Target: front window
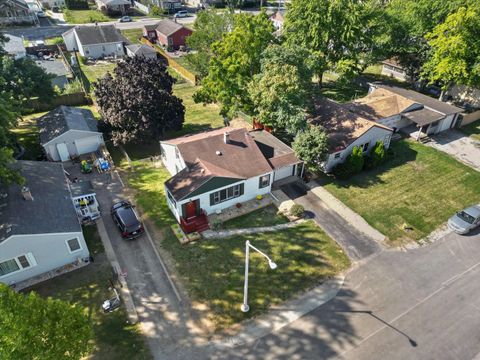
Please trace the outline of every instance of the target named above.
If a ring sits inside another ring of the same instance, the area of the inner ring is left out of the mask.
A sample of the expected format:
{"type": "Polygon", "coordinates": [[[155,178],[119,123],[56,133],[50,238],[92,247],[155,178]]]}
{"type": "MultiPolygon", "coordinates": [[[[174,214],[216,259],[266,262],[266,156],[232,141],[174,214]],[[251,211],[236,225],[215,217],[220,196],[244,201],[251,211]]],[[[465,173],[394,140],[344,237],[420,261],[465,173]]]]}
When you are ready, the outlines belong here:
{"type": "Polygon", "coordinates": [[[35,258],[34,260],[33,254],[29,253],[27,254],[21,255],[15,258],[0,262],[0,277],[25,269],[29,268],[36,265],[35,258]]]}
{"type": "Polygon", "coordinates": [[[227,201],[240,196],[243,195],[243,184],[240,184],[224,189],[221,190],[211,194],[210,197],[210,205],[215,205],[225,201],[227,201]]]}
{"type": "Polygon", "coordinates": [[[259,178],[259,188],[263,188],[269,186],[270,182],[270,174],[266,174],[268,175],[264,175],[259,178]]]}
{"type": "Polygon", "coordinates": [[[367,151],[369,147],[369,143],[365,143],[363,146],[363,152],[366,152],[367,151]]]}
{"type": "Polygon", "coordinates": [[[67,241],[67,242],[70,252],[74,252],[80,250],[81,250],[81,248],[80,244],[78,240],[78,238],[74,238],[67,241]]]}
{"type": "Polygon", "coordinates": [[[341,154],[342,153],[336,153],[334,156],[335,160],[336,159],[340,158],[341,154]]]}
{"type": "Polygon", "coordinates": [[[0,276],[6,275],[13,272],[20,270],[20,268],[15,259],[11,259],[0,263],[0,276]]]}

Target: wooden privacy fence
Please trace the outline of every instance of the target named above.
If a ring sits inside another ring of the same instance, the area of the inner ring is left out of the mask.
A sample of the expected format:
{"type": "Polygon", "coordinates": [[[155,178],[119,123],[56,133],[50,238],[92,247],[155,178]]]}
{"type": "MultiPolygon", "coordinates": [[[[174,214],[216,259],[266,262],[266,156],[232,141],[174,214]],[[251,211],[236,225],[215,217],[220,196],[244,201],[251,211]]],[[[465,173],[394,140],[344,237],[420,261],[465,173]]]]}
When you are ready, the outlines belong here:
{"type": "Polygon", "coordinates": [[[37,98],[32,99],[28,102],[27,107],[34,112],[48,111],[57,107],[61,105],[71,106],[75,106],[92,104],[91,99],[85,95],[85,93],[81,92],[79,93],[75,93],[60,95],[52,99],[51,103],[46,103],[41,101],[37,98]]]}
{"type": "Polygon", "coordinates": [[[461,126],[467,125],[475,121],[480,120],[480,110],[479,110],[469,114],[462,114],[462,119],[461,126]]]}
{"type": "Polygon", "coordinates": [[[183,77],[188,81],[195,85],[197,84],[198,80],[197,76],[186,69],[171,57],[158,45],[152,43],[146,39],[142,37],[141,42],[150,46],[154,48],[166,61],[168,65],[176,71],[183,77]]]}

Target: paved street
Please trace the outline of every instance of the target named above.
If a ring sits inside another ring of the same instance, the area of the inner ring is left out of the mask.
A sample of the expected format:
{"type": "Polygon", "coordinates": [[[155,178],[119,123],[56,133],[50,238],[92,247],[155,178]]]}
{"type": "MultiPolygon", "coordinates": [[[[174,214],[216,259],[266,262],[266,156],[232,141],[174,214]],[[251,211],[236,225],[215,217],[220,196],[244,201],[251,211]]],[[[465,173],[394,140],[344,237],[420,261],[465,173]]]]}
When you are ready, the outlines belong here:
{"type": "Polygon", "coordinates": [[[451,233],[440,241],[427,247],[406,252],[385,251],[349,273],[343,288],[333,300],[274,334],[269,335],[246,346],[229,349],[210,349],[209,359],[320,359],[335,358],[360,360],[391,359],[472,359],[480,350],[480,283],[478,279],[480,272],[480,236],[478,232],[473,236],[461,236],[451,233]]]}

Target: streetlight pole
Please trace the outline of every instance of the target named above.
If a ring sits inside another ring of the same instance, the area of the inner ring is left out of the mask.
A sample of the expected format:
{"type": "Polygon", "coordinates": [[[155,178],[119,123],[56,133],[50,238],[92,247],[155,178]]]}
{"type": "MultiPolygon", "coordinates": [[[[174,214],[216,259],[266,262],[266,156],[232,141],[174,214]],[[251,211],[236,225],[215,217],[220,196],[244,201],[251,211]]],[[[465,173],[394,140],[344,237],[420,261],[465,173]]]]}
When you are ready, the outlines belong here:
{"type": "Polygon", "coordinates": [[[259,253],[267,259],[270,267],[272,270],[276,269],[277,265],[264,253],[255,247],[247,240],[245,244],[245,269],[244,292],[244,296],[243,303],[241,306],[241,311],[244,312],[248,312],[249,310],[248,299],[248,285],[249,265],[249,256],[250,248],[251,248],[259,253]]]}

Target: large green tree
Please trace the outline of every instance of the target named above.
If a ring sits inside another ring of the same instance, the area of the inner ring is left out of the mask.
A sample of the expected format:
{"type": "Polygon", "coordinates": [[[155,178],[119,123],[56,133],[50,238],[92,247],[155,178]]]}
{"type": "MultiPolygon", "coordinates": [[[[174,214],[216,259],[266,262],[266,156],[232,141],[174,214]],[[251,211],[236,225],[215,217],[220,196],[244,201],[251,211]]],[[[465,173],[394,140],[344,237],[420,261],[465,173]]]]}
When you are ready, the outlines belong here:
{"type": "Polygon", "coordinates": [[[194,32],[186,40],[188,46],[195,51],[186,56],[187,63],[198,73],[201,78],[208,74],[208,68],[212,54],[212,44],[221,40],[226,33],[233,27],[233,15],[227,12],[218,13],[213,9],[198,12],[194,25],[194,32]]]}
{"type": "Polygon", "coordinates": [[[80,359],[88,354],[91,349],[89,342],[93,337],[93,331],[88,318],[81,309],[63,301],[43,298],[33,292],[27,295],[17,293],[5,285],[0,283],[0,358],[6,360],[29,359],[55,360],[60,359],[80,359]]]}
{"type": "Polygon", "coordinates": [[[319,126],[310,126],[304,131],[299,133],[296,137],[292,145],[293,149],[299,158],[302,159],[309,168],[315,170],[321,170],[321,164],[326,158],[328,154],[328,138],[323,128],[319,126]]]}
{"type": "Polygon", "coordinates": [[[362,71],[374,58],[384,33],[384,24],[381,20],[382,9],[381,2],[376,0],[293,0],[287,10],[283,33],[286,42],[293,45],[297,44],[309,49],[314,60],[315,70],[320,86],[323,80],[323,74],[328,70],[332,70],[343,75],[351,76],[362,71]]]}
{"type": "Polygon", "coordinates": [[[433,31],[436,26],[444,22],[449,14],[458,10],[460,7],[475,3],[476,0],[391,0],[386,4],[385,22],[388,26],[388,40],[386,43],[386,52],[387,56],[396,57],[403,66],[408,74],[414,78],[418,77],[420,69],[429,56],[429,46],[425,37],[426,34],[433,31]]]}
{"type": "Polygon", "coordinates": [[[275,132],[285,131],[292,136],[306,127],[306,112],[311,105],[312,99],[312,72],[308,66],[308,52],[304,49],[297,46],[291,47],[282,46],[274,44],[269,46],[264,52],[261,62],[261,72],[254,76],[248,89],[254,109],[254,114],[261,123],[273,128],[275,132]]]}
{"type": "Polygon", "coordinates": [[[108,74],[96,83],[94,93],[104,121],[110,126],[112,133],[112,139],[115,144],[124,144],[128,142],[151,141],[158,140],[166,131],[180,130],[183,126],[185,110],[182,100],[173,95],[173,86],[175,79],[167,73],[166,68],[160,60],[141,57],[133,57],[118,64],[113,75],[108,74]]]}
{"type": "Polygon", "coordinates": [[[221,115],[233,116],[239,110],[250,112],[252,108],[252,103],[247,90],[249,84],[255,74],[259,73],[261,56],[266,47],[275,40],[273,34],[274,29],[272,23],[264,11],[258,15],[241,14],[235,15],[234,27],[232,31],[225,35],[221,41],[215,42],[212,46],[212,56],[208,69],[208,75],[202,80],[202,88],[193,96],[196,102],[210,103],[217,102],[221,104],[221,115]]]}
{"type": "Polygon", "coordinates": [[[480,2],[467,8],[462,7],[448,16],[445,22],[435,27],[432,31],[425,36],[431,48],[428,59],[424,65],[422,75],[431,82],[440,81],[446,89],[451,83],[480,87],[480,2]]]}

